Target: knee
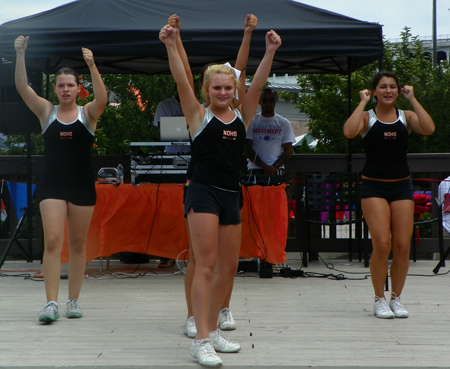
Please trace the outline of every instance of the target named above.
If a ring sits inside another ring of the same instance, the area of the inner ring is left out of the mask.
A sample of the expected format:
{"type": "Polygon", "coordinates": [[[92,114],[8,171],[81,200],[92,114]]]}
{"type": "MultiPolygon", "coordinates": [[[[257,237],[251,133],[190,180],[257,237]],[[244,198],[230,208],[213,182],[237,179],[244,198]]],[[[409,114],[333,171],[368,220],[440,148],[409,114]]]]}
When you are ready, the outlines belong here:
{"type": "Polygon", "coordinates": [[[380,241],[375,244],[373,244],[373,254],[377,254],[380,257],[384,258],[388,258],[392,248],[391,239],[387,240],[380,241]]]}
{"type": "Polygon", "coordinates": [[[394,242],[393,249],[393,256],[396,257],[405,258],[409,258],[410,250],[410,242],[408,241],[409,242],[395,243],[394,242]]]}
{"type": "Polygon", "coordinates": [[[84,240],[70,240],[69,242],[69,246],[70,254],[73,255],[85,255],[86,243],[84,240]]]}
{"type": "Polygon", "coordinates": [[[45,236],[45,252],[49,253],[53,253],[58,252],[62,249],[63,239],[63,238],[58,235],[54,233],[51,233],[45,236]]]}
{"type": "Polygon", "coordinates": [[[201,275],[203,279],[209,280],[213,280],[212,279],[215,273],[215,263],[197,263],[195,267],[195,274],[197,275],[201,275]]]}

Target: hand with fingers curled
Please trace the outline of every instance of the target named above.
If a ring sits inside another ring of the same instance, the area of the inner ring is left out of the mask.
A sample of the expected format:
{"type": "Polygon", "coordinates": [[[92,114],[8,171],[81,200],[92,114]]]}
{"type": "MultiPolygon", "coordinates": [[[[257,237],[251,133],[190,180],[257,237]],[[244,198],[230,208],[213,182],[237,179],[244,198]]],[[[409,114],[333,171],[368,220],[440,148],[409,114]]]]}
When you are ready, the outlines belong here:
{"type": "Polygon", "coordinates": [[[364,102],[368,102],[370,101],[371,91],[367,89],[363,90],[362,90],[359,92],[360,100],[364,102]]]}
{"type": "Polygon", "coordinates": [[[274,30],[271,30],[266,33],[266,49],[269,50],[277,50],[282,43],[281,38],[274,30]]]}
{"type": "Polygon", "coordinates": [[[170,45],[175,42],[175,39],[177,30],[169,25],[165,25],[160,31],[159,36],[159,38],[164,44],[169,45],[170,45]]]}
{"type": "Polygon", "coordinates": [[[14,43],[14,47],[17,53],[18,52],[24,52],[26,51],[29,38],[29,36],[23,37],[25,36],[20,36],[16,38],[14,43]]]}
{"type": "Polygon", "coordinates": [[[173,14],[168,18],[167,23],[169,26],[175,29],[180,30],[180,27],[181,23],[180,18],[177,14],[173,14]]]}
{"type": "Polygon", "coordinates": [[[82,54],[85,61],[88,66],[88,67],[92,67],[95,63],[94,64],[94,59],[93,54],[91,50],[86,48],[82,48],[82,54]]]}
{"type": "Polygon", "coordinates": [[[407,85],[405,85],[401,90],[401,92],[405,97],[407,99],[410,101],[414,98],[414,91],[413,86],[407,85]]]}
{"type": "Polygon", "coordinates": [[[251,14],[247,14],[247,16],[245,22],[245,31],[247,31],[251,32],[256,28],[258,21],[257,17],[255,15],[251,14]]]}

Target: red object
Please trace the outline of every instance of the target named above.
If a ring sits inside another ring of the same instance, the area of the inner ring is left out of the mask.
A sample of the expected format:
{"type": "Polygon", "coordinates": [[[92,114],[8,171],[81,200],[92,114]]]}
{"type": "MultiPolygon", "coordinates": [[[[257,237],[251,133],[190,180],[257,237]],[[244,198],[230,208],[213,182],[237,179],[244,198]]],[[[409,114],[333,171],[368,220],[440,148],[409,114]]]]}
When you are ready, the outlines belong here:
{"type": "Polygon", "coordinates": [[[78,95],[83,101],[88,95],[89,97],[89,94],[85,88],[84,88],[83,84],[83,80],[81,76],[79,76],[79,80],[80,90],[78,94],[78,95]]]}
{"type": "MultiPolygon", "coordinates": [[[[424,213],[429,212],[431,209],[431,197],[424,193],[420,194],[414,194],[414,217],[415,221],[419,221],[420,219],[421,214],[424,213]]],[[[417,228],[416,233],[416,244],[420,244],[420,233],[419,228],[417,228]]]]}
{"type": "Polygon", "coordinates": [[[415,202],[414,212],[415,220],[419,220],[421,214],[427,212],[429,212],[431,208],[431,197],[426,194],[414,194],[414,204],[415,202]]]}
{"type": "MultiPolygon", "coordinates": [[[[131,86],[127,89],[136,96],[137,104],[141,109],[141,111],[145,111],[145,106],[143,101],[142,100],[141,92],[139,90],[131,86]]],[[[146,102],[147,104],[147,101],[146,102]]]]}

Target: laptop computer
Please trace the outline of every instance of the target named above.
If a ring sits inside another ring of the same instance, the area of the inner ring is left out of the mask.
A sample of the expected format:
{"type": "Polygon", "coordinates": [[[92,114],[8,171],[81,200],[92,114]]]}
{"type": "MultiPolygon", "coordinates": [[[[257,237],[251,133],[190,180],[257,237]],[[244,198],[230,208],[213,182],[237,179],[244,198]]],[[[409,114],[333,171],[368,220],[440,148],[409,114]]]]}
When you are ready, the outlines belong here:
{"type": "Polygon", "coordinates": [[[189,142],[189,136],[186,124],[186,120],[185,117],[181,117],[177,116],[178,117],[160,117],[160,141],[165,142],[172,142],[176,141],[183,142],[189,142]]]}

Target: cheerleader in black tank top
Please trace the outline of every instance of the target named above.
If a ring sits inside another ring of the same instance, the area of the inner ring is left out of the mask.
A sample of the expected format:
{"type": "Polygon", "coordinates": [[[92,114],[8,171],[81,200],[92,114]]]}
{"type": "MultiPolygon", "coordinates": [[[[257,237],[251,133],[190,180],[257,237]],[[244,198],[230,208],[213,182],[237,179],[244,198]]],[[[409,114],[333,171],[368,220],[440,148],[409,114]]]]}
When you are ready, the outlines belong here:
{"type": "Polygon", "coordinates": [[[200,364],[207,366],[221,366],[222,361],[215,352],[238,352],[241,347],[225,338],[217,328],[217,321],[219,313],[237,269],[241,235],[239,211],[239,170],[245,142],[245,132],[256,111],[260,92],[270,72],[271,64],[276,50],[282,42],[279,37],[273,30],[266,34],[266,52],[260,64],[244,101],[235,111],[230,109],[237,86],[237,79],[232,68],[224,65],[213,65],[208,67],[205,73],[202,92],[208,109],[199,104],[189,82],[176,43],[177,30],[169,26],[161,28],[160,38],[165,44],[168,54],[171,71],[176,82],[181,103],[196,150],[196,162],[186,198],[185,211],[187,217],[196,264],[192,288],[192,304],[197,333],[190,350],[192,356],[198,359],[200,364]]]}
{"type": "Polygon", "coordinates": [[[90,153],[97,121],[107,105],[107,93],[94,61],[92,51],[82,48],[82,54],[91,74],[95,99],[82,107],[76,104],[77,95],[80,90],[78,75],[71,68],[63,68],[55,74],[55,82],[54,91],[59,101],[59,106],[54,106],[48,101],[36,94],[28,84],[25,62],[25,54],[30,37],[19,36],[15,41],[16,56],[16,71],[15,78],[17,90],[27,105],[39,119],[44,136],[44,169],[40,189],[40,210],[44,233],[43,271],[45,275],[46,305],[38,314],[39,321],[46,323],[52,322],[60,317],[58,298],[59,284],[61,272],[61,254],[64,238],[66,221],[69,252],[70,256],[69,263],[68,298],[66,305],[66,317],[71,318],[82,318],[82,313],[78,300],[84,276],[86,260],[86,240],[95,202],[94,172],[90,159],[90,153]]]}
{"type": "Polygon", "coordinates": [[[57,117],[58,106],[55,106],[50,115],[48,120],[48,124],[43,131],[43,135],[45,148],[44,157],[44,167],[40,191],[40,201],[49,198],[64,200],[76,205],[95,205],[96,198],[95,185],[95,174],[90,155],[95,133],[87,121],[82,107],[78,105],[77,112],[77,117],[76,121],[67,124],[59,121],[57,117]]]}
{"type": "MultiPolygon", "coordinates": [[[[245,83],[246,79],[246,75],[245,71],[247,64],[249,53],[251,38],[253,31],[256,27],[258,21],[256,16],[252,14],[247,14],[245,18],[243,39],[237,55],[235,67],[240,73],[239,77],[238,92],[234,95],[233,106],[239,106],[245,100],[246,92],[245,83]]],[[[187,309],[187,317],[183,325],[183,333],[192,338],[196,336],[196,329],[191,300],[191,294],[192,280],[195,273],[195,255],[190,245],[189,248],[189,262],[185,274],[185,293],[187,309]]],[[[233,317],[230,306],[234,280],[232,278],[231,284],[228,288],[228,292],[223,302],[219,315],[217,324],[220,329],[225,330],[233,330],[237,328],[237,324],[233,317]]],[[[185,70],[192,87],[194,86],[192,74],[189,68],[189,62],[181,40],[180,32],[180,18],[175,14],[168,18],[168,25],[178,30],[176,40],[179,53],[184,65],[188,67],[185,70]]],[[[196,161],[195,145],[191,141],[191,158],[187,173],[187,185],[183,188],[186,195],[196,161]]],[[[243,203],[242,188],[239,186],[239,208],[243,209],[243,203]]],[[[206,69],[208,65],[206,65],[201,74],[201,80],[203,83],[203,73],[206,69]]],[[[188,223],[186,218],[187,229],[189,233],[188,223]]]]}
{"type": "Polygon", "coordinates": [[[400,299],[408,270],[410,241],[413,228],[413,216],[414,208],[412,183],[407,158],[407,150],[408,136],[411,131],[424,135],[433,134],[435,127],[433,121],[414,96],[413,87],[408,85],[400,89],[397,77],[392,72],[381,72],[374,75],[371,91],[367,90],[360,91],[360,103],[345,124],[343,130],[346,137],[353,138],[358,135],[362,136],[365,149],[366,161],[362,174],[362,210],[370,231],[373,249],[370,261],[371,278],[374,290],[375,300],[373,307],[374,316],[384,319],[395,318],[407,318],[409,314],[400,299]],[[384,295],[384,286],[388,270],[388,259],[391,252],[393,256],[390,271],[392,292],[388,302],[384,295]],[[401,92],[411,104],[414,111],[396,109],[396,100],[401,92]],[[377,99],[377,107],[367,113],[364,109],[372,95],[377,99]]]}

